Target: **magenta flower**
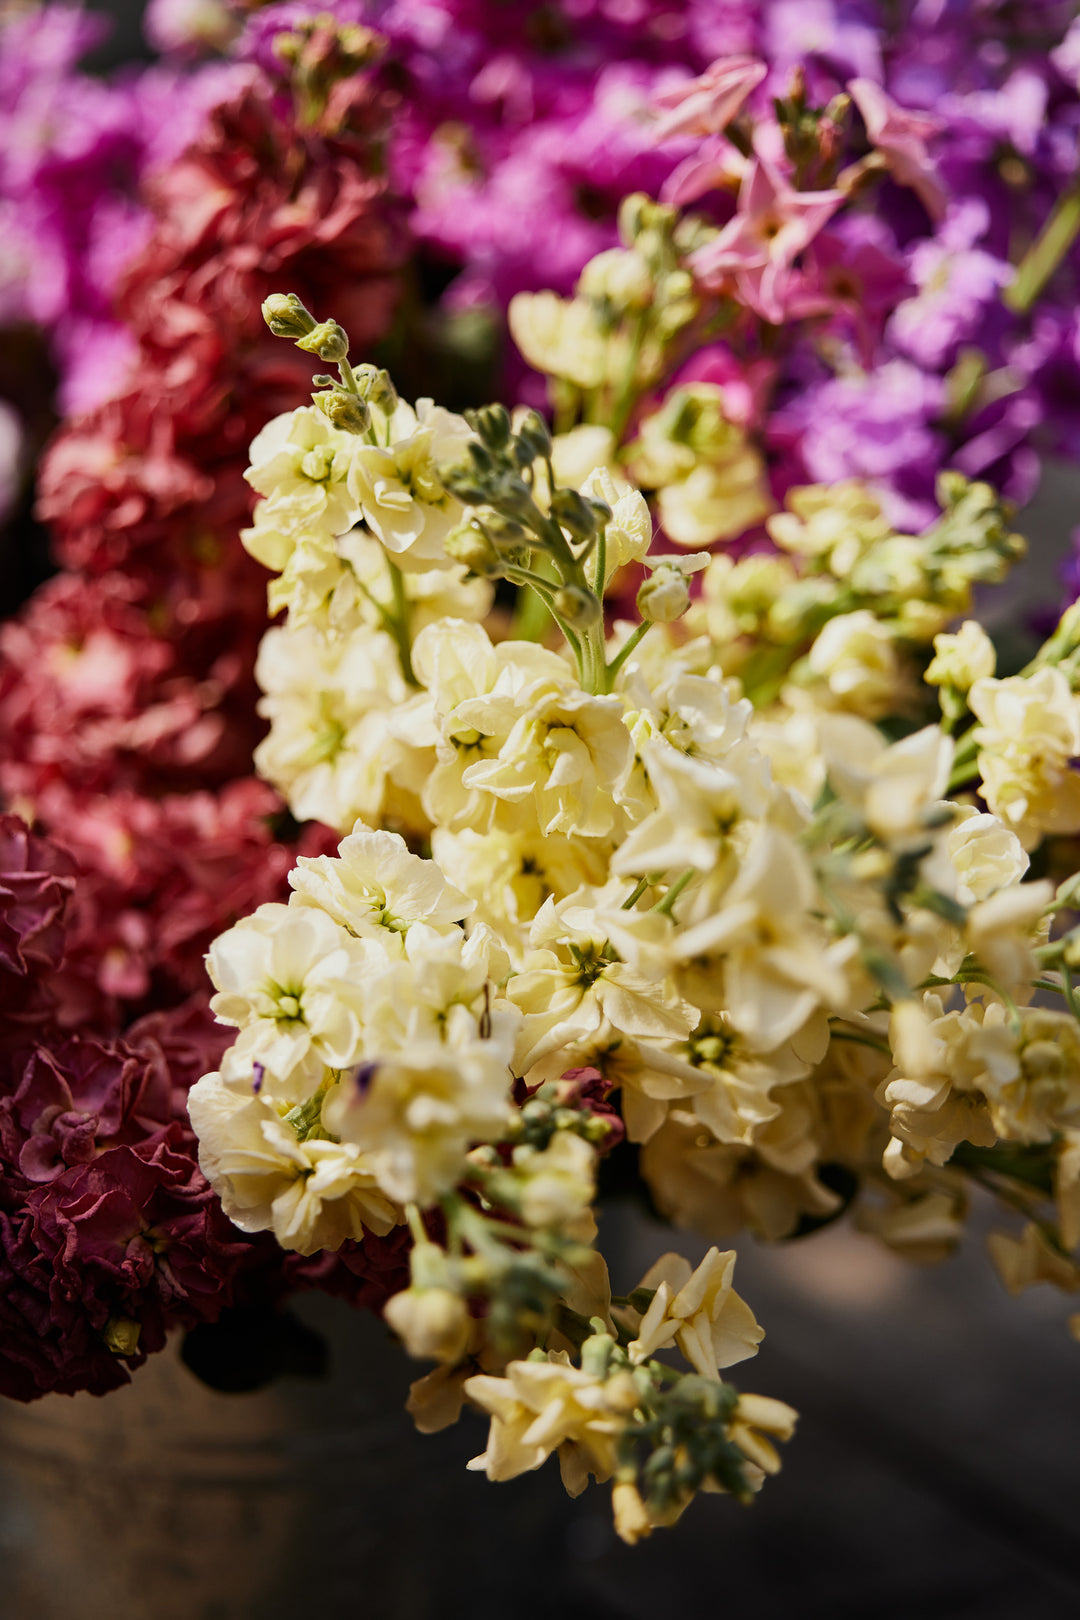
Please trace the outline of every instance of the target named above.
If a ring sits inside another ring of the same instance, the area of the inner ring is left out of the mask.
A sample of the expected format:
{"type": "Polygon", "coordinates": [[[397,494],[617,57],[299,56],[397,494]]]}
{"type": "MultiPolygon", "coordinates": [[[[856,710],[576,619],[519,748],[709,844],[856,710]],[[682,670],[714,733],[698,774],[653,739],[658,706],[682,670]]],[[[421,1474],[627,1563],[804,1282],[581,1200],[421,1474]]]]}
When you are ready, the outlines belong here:
{"type": "Polygon", "coordinates": [[[749,57],[732,57],[714,62],[703,75],[658,93],[653,105],[667,111],[657,124],[655,134],[659,142],[677,136],[718,134],[735,118],[751,91],[767,76],[767,66],[749,57]]]}
{"type": "Polygon", "coordinates": [[[777,324],[783,319],[787,274],[798,255],[806,248],[845,199],[841,191],[798,192],[775,166],[762,158],[754,158],[740,188],[737,213],[715,239],[690,256],[691,268],[706,287],[715,288],[727,277],[734,274],[741,298],[764,319],[777,324]]]}
{"type": "Polygon", "coordinates": [[[881,86],[868,79],[857,78],[850,81],[847,87],[864,121],[870,142],[881,154],[897,181],[915,190],[932,218],[938,220],[944,216],[948,195],[927,150],[927,141],[944,130],[944,123],[931,115],[902,108],[888,96],[881,86]]]}

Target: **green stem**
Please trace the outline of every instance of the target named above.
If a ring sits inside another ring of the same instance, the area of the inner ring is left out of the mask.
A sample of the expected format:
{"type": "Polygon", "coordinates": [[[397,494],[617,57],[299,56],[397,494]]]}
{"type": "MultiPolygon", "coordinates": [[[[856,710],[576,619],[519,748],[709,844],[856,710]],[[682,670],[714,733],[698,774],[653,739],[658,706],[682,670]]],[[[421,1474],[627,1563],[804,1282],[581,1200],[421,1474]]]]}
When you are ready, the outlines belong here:
{"type": "Polygon", "coordinates": [[[652,621],[645,621],[636,628],[606,667],[604,691],[610,692],[613,688],[615,680],[626,661],[642,640],[652,625],[652,621]]]}
{"type": "Polygon", "coordinates": [[[388,628],[396,644],[402,673],[406,681],[414,687],[418,686],[411,660],[411,638],[409,624],[410,612],[401,571],[387,555],[386,561],[389,569],[394,606],[392,615],[388,615],[388,628]]]}
{"type": "Polygon", "coordinates": [[[642,876],[629,896],[622,903],[620,909],[631,910],[636,906],[637,902],[650,886],[648,876],[642,876]]]}
{"type": "Polygon", "coordinates": [[[1046,224],[1021,261],[1014,280],[1002,295],[1004,304],[1017,314],[1029,311],[1065,257],[1080,230],[1080,183],[1075,183],[1060,196],[1046,224]]]}
{"type": "Polygon", "coordinates": [[[338,368],[342,383],[345,389],[356,396],[359,392],[354,372],[347,358],[338,361],[338,368]]]}
{"type": "Polygon", "coordinates": [[[669,916],[676,901],[691,880],[696,874],[696,869],[688,868],[669,889],[665,895],[652,909],[656,913],[669,916]]]}

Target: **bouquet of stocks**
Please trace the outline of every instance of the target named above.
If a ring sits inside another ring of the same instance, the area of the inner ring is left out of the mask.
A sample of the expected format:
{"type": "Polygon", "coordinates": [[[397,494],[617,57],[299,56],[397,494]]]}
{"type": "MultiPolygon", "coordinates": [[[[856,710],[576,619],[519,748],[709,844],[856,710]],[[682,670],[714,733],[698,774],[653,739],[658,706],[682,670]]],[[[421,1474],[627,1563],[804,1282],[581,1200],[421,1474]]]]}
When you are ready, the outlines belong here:
{"type": "MultiPolygon", "coordinates": [[[[438,1365],[413,1387],[409,1409],[426,1430],[452,1422],[465,1400],[491,1414],[488,1448],[472,1465],[505,1480],[557,1453],[568,1490],[611,1479],[616,1529],[629,1542],[676,1518],[699,1489],[749,1497],[775,1468],[796,1416],[783,1402],[738,1392],[721,1374],[755,1353],[763,1332],[732,1285],[735,1251],[712,1248],[696,1270],[671,1253],[625,1294],[612,1294],[592,1212],[601,1157],[633,1150],[656,1207],[675,1223],[718,1238],[744,1227],[778,1239],[845,1215],[907,1254],[933,1257],[960,1236],[973,1181],[1025,1222],[991,1241],[1007,1286],[1080,1283],[1080,1058],[1067,834],[1080,830],[1078,614],[1072,609],[1026,670],[998,679],[993,644],[969,613],[973,586],[1000,579],[1023,551],[990,487],[944,475],[939,520],[920,536],[897,533],[864,486],[798,487],[766,524],[776,550],[742,557],[656,551],[644,488],[686,503],[687,461],[731,432],[699,399],[641,411],[689,329],[718,315],[686,268],[718,238],[708,225],[632,195],[621,210],[622,246],[588,265],[574,301],[524,298],[510,313],[538,361],[545,343],[563,432],[554,439],[538,413],[495,405],[458,417],[429,401],[401,402],[385,370],[349,366],[347,333],[283,294],[263,306],[271,330],[338,369],[315,377],[313,404],[271,421],[253,443],[249,479],[261,497],[243,542],[275,575],[257,672],[270,729],[255,759],[300,819],[316,817],[346,834],[335,853],[298,859],[288,902],[263,905],[212,945],[213,1010],[237,1038],[188,1099],[203,1169],[235,1224],[304,1254],[408,1226],[411,1282],[384,1310],[409,1352],[438,1365]]],[[[740,478],[753,489],[753,455],[741,449],[740,478]]]]}
{"type": "MultiPolygon", "coordinates": [[[[614,1153],[669,1220],[707,1235],[801,1236],[842,1215],[912,1258],[935,1259],[959,1240],[973,1185],[1025,1222],[991,1239],[1006,1285],[1079,1283],[1080,1075],[1072,983],[1080,626],[1071,612],[1026,669],[997,678],[995,648],[971,617],[973,587],[1000,579],[1022,550],[982,472],[1022,499],[1036,471],[1031,443],[1067,364],[1075,227],[1062,159],[1075,103],[1068,39],[1044,66],[1051,108],[1039,143],[1026,141],[1018,89],[959,98],[942,121],[896,105],[858,54],[813,59],[769,109],[766,61],[729,52],[697,81],[635,61],[629,121],[618,96],[560,102],[543,146],[607,177],[606,213],[639,167],[666,205],[632,194],[619,207],[620,241],[587,261],[575,295],[520,293],[509,305],[527,399],[547,377],[555,434],[534,410],[409,408],[376,366],[350,368],[345,331],[280,295],[265,305],[272,331],[298,339],[301,356],[269,352],[255,317],[274,264],[319,312],[334,307],[362,349],[388,326],[406,253],[383,155],[394,97],[377,86],[381,45],[367,30],[268,10],[241,45],[254,59],[191,151],[152,183],[156,225],[123,283],[139,360],[115,395],[65,427],[45,462],[41,498],[68,568],[5,633],[0,779],[9,803],[78,856],[5,818],[2,1039],[15,1079],[0,1106],[0,1257],[6,1393],[111,1388],[174,1328],[313,1285],[380,1307],[409,1350],[438,1363],[409,1401],[421,1428],[451,1422],[466,1399],[492,1415],[486,1471],[502,1479],[558,1454],[569,1489],[608,1478],[625,1540],[675,1518],[699,1488],[747,1497],[776,1466],[795,1414],[721,1379],[763,1336],[732,1284],[734,1253],[712,1249],[696,1272],[673,1254],[613,1299],[591,1212],[600,1161],[614,1153]],[[304,352],[340,369],[257,435],[247,479],[260,499],[244,545],[275,577],[256,674],[269,731],[255,752],[250,659],[264,619],[257,565],[230,547],[245,513],[242,446],[264,417],[296,399],[304,352]],[[211,935],[250,910],[210,948],[215,1011],[234,1046],[207,1019],[199,959],[211,935]],[[997,237],[1007,214],[1018,271],[997,237]],[[1019,150],[1030,190],[1005,173],[1019,150]]],[[[570,242],[557,286],[611,233],[606,217],[493,234],[492,199],[525,137],[465,108],[490,176],[459,175],[435,207],[449,86],[396,107],[397,182],[417,151],[413,227],[441,247],[465,229],[470,285],[503,300],[553,241],[570,242]]],[[[889,85],[921,83],[917,41],[892,40],[889,85]]],[[[405,29],[390,49],[429,90],[433,67],[405,29]]]]}

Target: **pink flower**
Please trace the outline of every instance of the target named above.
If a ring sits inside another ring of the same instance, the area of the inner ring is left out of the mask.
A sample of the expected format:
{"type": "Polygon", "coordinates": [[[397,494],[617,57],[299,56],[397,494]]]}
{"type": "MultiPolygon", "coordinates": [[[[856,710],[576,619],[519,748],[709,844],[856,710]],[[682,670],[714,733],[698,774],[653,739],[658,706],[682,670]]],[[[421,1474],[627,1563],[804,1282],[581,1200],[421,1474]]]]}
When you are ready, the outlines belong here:
{"type": "Polygon", "coordinates": [[[748,95],[768,75],[766,65],[750,57],[736,56],[715,61],[702,76],[658,93],[654,99],[656,107],[667,109],[667,115],[659,119],[655,132],[657,141],[662,142],[677,136],[719,134],[737,115],[748,95]]]}
{"type": "Polygon", "coordinates": [[[0,815],[0,971],[21,975],[57,968],[64,950],[64,912],[75,883],[75,864],[68,855],[47,840],[32,834],[19,816],[0,815]]]}
{"type": "Polygon", "coordinates": [[[734,275],[739,296],[763,319],[778,324],[784,318],[784,296],[790,267],[845,199],[841,191],[797,192],[775,166],[761,158],[754,158],[740,189],[737,213],[713,240],[689,256],[690,267],[707,288],[715,288],[734,275]]]}
{"type": "Polygon", "coordinates": [[[857,78],[850,81],[847,87],[864,121],[870,142],[883,156],[889,169],[900,183],[913,188],[934,220],[944,217],[947,194],[926,146],[927,141],[944,129],[943,123],[931,115],[900,108],[879,85],[868,79],[857,78]]]}

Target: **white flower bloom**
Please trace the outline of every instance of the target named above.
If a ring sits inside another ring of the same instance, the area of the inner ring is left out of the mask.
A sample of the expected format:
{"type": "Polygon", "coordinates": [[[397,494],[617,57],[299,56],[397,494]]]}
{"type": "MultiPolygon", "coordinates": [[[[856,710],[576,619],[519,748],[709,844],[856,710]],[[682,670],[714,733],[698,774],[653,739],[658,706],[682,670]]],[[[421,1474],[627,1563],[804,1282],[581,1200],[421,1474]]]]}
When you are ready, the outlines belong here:
{"type": "Polygon", "coordinates": [[[992,642],[980,625],[975,620],[965,620],[956,634],[941,633],[935,636],[933,642],[935,656],[923,675],[927,684],[952,687],[960,692],[967,692],[975,681],[993,677],[996,665],[996,652],[992,642]]]}
{"type": "Polygon", "coordinates": [[[559,1450],[564,1485],[572,1496],[584,1489],[590,1470],[602,1482],[615,1470],[615,1441],[640,1399],[629,1373],[622,1369],[604,1381],[572,1365],[566,1352],[549,1352],[546,1360],[511,1361],[503,1378],[481,1374],[466,1380],[465,1395],[493,1416],[486,1451],[467,1465],[471,1470],[484,1470],[490,1480],[506,1480],[539,1467],[553,1451],[559,1450]]]}
{"type": "Polygon", "coordinates": [[[617,873],[636,874],[693,868],[715,874],[731,861],[731,832],[744,820],[764,817],[770,805],[771,785],[767,762],[749,743],[738,744],[725,751],[722,763],[691,757],[660,741],[650,740],[641,745],[641,756],[660,807],[632,830],[613,858],[612,868],[617,873]]]}
{"type": "Polygon", "coordinates": [[[297,1101],[297,1093],[308,1096],[325,1068],[343,1068],[356,1061],[360,1050],[361,1007],[360,986],[374,954],[376,961],[383,955],[378,948],[356,940],[328,916],[315,909],[268,903],[217,938],[207,954],[207,969],[218,992],[209,1003],[219,1022],[239,1028],[240,1036],[221,1062],[225,1080],[247,1087],[254,1067],[262,1071],[261,1085],[268,1096],[297,1101]]]}
{"type": "MultiPolygon", "coordinates": [[[[424,804],[435,824],[453,830],[469,827],[488,832],[499,813],[499,800],[465,782],[465,773],[475,764],[495,757],[515,726],[529,693],[540,686],[573,689],[577,686],[568,664],[554,653],[528,642],[505,642],[493,646],[482,627],[448,619],[429,626],[418,635],[413,650],[413,669],[430,694],[427,713],[432,741],[437,745],[438,759],[425,788],[424,804]]],[[[519,830],[522,817],[508,817],[508,830],[519,830]]]]}
{"type": "Polygon", "coordinates": [[[295,543],[304,536],[329,539],[350,529],[358,514],[358,504],[346,486],[351,458],[359,442],[354,435],[335,430],[320,410],[307,406],[274,418],[260,433],[251,445],[251,465],[244,477],[264,499],[257,504],[254,525],[240,533],[246,549],[264,565],[278,572],[287,565],[295,543]]]}
{"type": "Polygon", "coordinates": [[[1029,676],[975,680],[967,701],[979,724],[974,734],[980,748],[977,762],[988,808],[1015,831],[1025,848],[1033,848],[1046,833],[1067,833],[1080,830],[1080,776],[1070,767],[1080,753],[1080,704],[1060,668],[1046,666],[1029,676]]]}
{"type": "Polygon", "coordinates": [[[509,1102],[510,1062],[518,1020],[501,1008],[479,1018],[467,1005],[450,1005],[437,1033],[427,1030],[423,1009],[413,1008],[415,1019],[405,1017],[406,1035],[398,1049],[388,1050],[372,1042],[364,1062],[344,1079],[328,1100],[323,1113],[331,1129],[363,1150],[382,1191],[394,1200],[429,1206],[459,1181],[470,1146],[503,1135],[514,1118],[509,1102]],[[408,1024],[415,1024],[416,1035],[409,1034],[408,1024]]]}
{"type": "Polygon", "coordinates": [[[764,1335],[752,1312],[731,1285],[736,1256],[734,1249],[721,1253],[713,1246],[693,1273],[686,1259],[672,1252],[662,1256],[649,1270],[638,1287],[655,1290],[654,1297],[637,1328],[636,1338],[629,1346],[631,1361],[642,1362],[674,1343],[701,1376],[718,1380],[720,1371],[754,1356],[764,1335]]]}
{"type": "Polygon", "coordinates": [[[432,836],[432,850],[439,867],[457,887],[476,902],[476,915],[496,929],[513,953],[523,947],[534,918],[547,898],[562,900],[587,885],[601,885],[607,873],[609,847],[601,841],[528,831],[478,833],[467,829],[456,834],[438,826],[432,836]]]}
{"type": "Polygon", "coordinates": [[[438,475],[438,466],[458,460],[474,436],[464,419],[422,398],[414,411],[402,401],[388,423],[388,443],[384,446],[359,443],[349,470],[348,487],[367,524],[399,566],[408,569],[424,569],[447,562],[442,546],[448,532],[462,518],[462,505],[444,489],[438,475]]]}
{"type": "Polygon", "coordinates": [[[365,1229],[382,1236],[398,1223],[401,1214],[379,1189],[362,1153],[353,1144],[336,1142],[315,1134],[303,1141],[267,1098],[238,1095],[215,1073],[203,1077],[189,1092],[187,1109],[199,1141],[199,1163],[232,1222],[245,1232],[271,1230],[282,1247],[306,1254],[339,1247],[346,1240],[362,1240],[365,1229]]]}
{"type": "Polygon", "coordinates": [[[1015,834],[994,815],[979,812],[970,805],[949,805],[954,817],[945,838],[946,853],[957,878],[957,898],[965,906],[988,898],[998,890],[1011,887],[1019,883],[1029,867],[1029,858],[1015,834]]]}
{"type": "Polygon", "coordinates": [[[508,307],[508,324],[515,343],[528,363],[544,373],[564,378],[582,388],[595,388],[603,381],[607,370],[607,347],[590,304],[583,299],[566,300],[551,291],[517,293],[508,307]]]}
{"type": "Polygon", "coordinates": [[[596,466],[581,485],[581,494],[604,502],[612,509],[612,518],[605,527],[606,557],[605,584],[622,565],[643,559],[652,541],[652,520],[644,497],[621,480],[616,481],[606,466],[596,466]]]}
{"type": "Polygon", "coordinates": [[[434,861],[424,860],[410,852],[400,835],[384,831],[374,831],[359,822],[339,846],[337,856],[301,857],[289,875],[294,905],[318,907],[356,936],[380,939],[395,955],[403,949],[403,936],[418,922],[446,932],[475,909],[475,903],[450,885],[434,861]]]}
{"type": "Polygon", "coordinates": [[[360,626],[342,640],[329,641],[311,626],[301,629],[273,628],[262,638],[255,675],[264,692],[258,711],[272,722],[270,732],[255,751],[256,768],[281,791],[298,820],[321,820],[346,832],[360,816],[373,821],[392,814],[411,827],[427,825],[413,792],[426,774],[424,754],[398,738],[394,723],[398,705],[405,705],[413,692],[402,677],[394,643],[387,634],[360,626]]]}
{"type": "Polygon", "coordinates": [[[579,1217],[595,1196],[596,1155],[592,1147],[580,1136],[568,1131],[557,1131],[546,1148],[541,1150],[524,1145],[513,1149],[513,1166],[521,1182],[520,1215],[530,1227],[559,1227],[579,1217]]]}
{"type": "Polygon", "coordinates": [[[592,696],[561,681],[539,682],[520,695],[527,703],[495,758],[475,760],[461,774],[463,787],[489,795],[514,808],[519,817],[523,809],[532,812],[541,831],[597,837],[609,836],[617,822],[616,798],[632,762],[633,752],[620,698],[592,696]]]}
{"type": "Polygon", "coordinates": [[[816,639],[807,657],[809,670],[822,681],[838,706],[872,720],[894,711],[904,698],[904,677],[898,653],[895,633],[869,610],[861,609],[831,618],[816,639]]]}
{"type": "Polygon", "coordinates": [[[935,809],[946,789],[955,749],[954,741],[936,726],[929,726],[888,747],[877,729],[852,716],[822,715],[819,725],[820,744],[831,784],[839,796],[861,812],[872,831],[887,841],[923,830],[928,813],[935,809]]]}
{"type": "Polygon", "coordinates": [[[855,948],[853,939],[829,944],[811,914],[816,897],[811,872],[798,846],[776,828],[759,826],[744,860],[718,911],[683,932],[675,945],[682,966],[677,980],[684,994],[706,1011],[725,1010],[735,1028],[764,1051],[782,1044],[797,1032],[820,1005],[840,1010],[851,997],[844,968],[855,948]]]}
{"type": "Polygon", "coordinates": [[[575,896],[561,902],[547,901],[538,913],[531,936],[535,948],[526,957],[522,971],[508,980],[506,996],[525,1016],[515,1055],[515,1072],[523,1073],[556,1049],[581,1044],[598,1033],[606,1021],[626,1035],[676,1039],[688,1036],[697,1018],[665,980],[640,973],[621,960],[608,941],[604,920],[575,896]]]}

